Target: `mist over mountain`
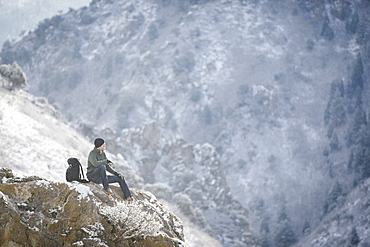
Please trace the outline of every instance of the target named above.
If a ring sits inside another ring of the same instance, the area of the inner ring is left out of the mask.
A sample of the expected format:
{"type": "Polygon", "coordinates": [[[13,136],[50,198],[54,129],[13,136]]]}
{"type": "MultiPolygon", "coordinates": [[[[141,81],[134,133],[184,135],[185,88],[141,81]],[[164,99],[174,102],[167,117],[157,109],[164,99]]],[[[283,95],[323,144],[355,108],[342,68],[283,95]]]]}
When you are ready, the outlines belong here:
{"type": "Polygon", "coordinates": [[[249,228],[261,235],[266,246],[289,246],[308,234],[304,229],[316,227],[322,218],[343,203],[346,194],[369,177],[368,83],[369,79],[369,1],[293,1],[289,0],[271,1],[122,1],[96,0],[86,7],[47,19],[38,24],[38,28],[18,42],[4,45],[1,55],[3,63],[17,62],[24,70],[28,79],[27,91],[38,96],[46,97],[80,132],[92,139],[98,135],[107,139],[112,152],[123,155],[148,185],[163,185],[173,193],[185,192],[194,204],[193,217],[195,224],[204,228],[226,246],[249,246],[249,228]],[[290,238],[284,243],[280,235],[283,230],[288,230],[290,238]]]}

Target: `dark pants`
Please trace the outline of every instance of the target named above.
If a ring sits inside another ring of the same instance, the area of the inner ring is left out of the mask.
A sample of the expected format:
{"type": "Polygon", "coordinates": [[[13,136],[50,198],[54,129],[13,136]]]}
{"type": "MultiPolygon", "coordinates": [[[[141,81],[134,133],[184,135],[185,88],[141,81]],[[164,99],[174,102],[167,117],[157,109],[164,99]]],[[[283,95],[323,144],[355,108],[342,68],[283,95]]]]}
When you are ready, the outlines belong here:
{"type": "Polygon", "coordinates": [[[92,173],[88,175],[88,179],[93,182],[97,183],[102,184],[105,189],[109,188],[109,183],[119,183],[119,184],[124,195],[126,199],[132,196],[129,189],[124,179],[119,178],[121,177],[106,174],[106,167],[105,165],[101,165],[95,169],[92,173]]]}

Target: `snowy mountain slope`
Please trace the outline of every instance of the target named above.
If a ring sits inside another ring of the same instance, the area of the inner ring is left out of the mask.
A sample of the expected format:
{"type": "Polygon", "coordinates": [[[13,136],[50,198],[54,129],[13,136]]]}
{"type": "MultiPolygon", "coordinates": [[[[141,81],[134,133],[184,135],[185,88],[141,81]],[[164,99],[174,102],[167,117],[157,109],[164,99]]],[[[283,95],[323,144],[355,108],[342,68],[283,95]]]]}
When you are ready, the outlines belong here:
{"type": "Polygon", "coordinates": [[[70,157],[76,157],[81,159],[82,164],[86,164],[86,157],[92,145],[79,134],[64,123],[55,109],[47,103],[46,99],[33,96],[23,91],[9,91],[5,89],[1,89],[0,110],[1,115],[0,122],[1,137],[4,147],[1,151],[1,166],[11,168],[16,172],[23,175],[35,175],[55,181],[65,181],[65,171],[68,165],[66,160],[70,157]]]}
{"type": "Polygon", "coordinates": [[[370,180],[368,179],[362,183],[349,194],[346,199],[340,199],[342,200],[331,213],[324,217],[320,224],[314,229],[309,229],[306,236],[295,246],[299,247],[312,246],[312,247],[325,246],[368,246],[370,242],[369,228],[368,227],[370,224],[368,215],[370,210],[369,205],[369,192],[370,180]]]}
{"type": "MultiPolygon", "coordinates": [[[[162,162],[174,158],[169,156],[158,159],[159,154],[164,155],[165,151],[148,152],[139,139],[128,144],[124,140],[126,128],[138,128],[153,122],[157,125],[162,147],[170,146],[179,138],[193,144],[209,142],[220,156],[221,171],[226,177],[232,196],[249,209],[252,228],[258,230],[261,226],[261,214],[266,217],[271,228],[275,229],[279,208],[284,202],[298,236],[306,219],[311,222],[318,221],[328,192],[335,179],[332,173],[347,176],[343,179],[348,185],[352,179],[344,174],[349,149],[342,149],[334,160],[343,160],[332,166],[323,154],[328,145],[327,128],[323,120],[332,82],[341,79],[349,81],[358,52],[362,52],[359,39],[368,32],[356,31],[356,16],[366,24],[366,1],[298,1],[282,1],[190,1],[127,1],[123,2],[95,1],[87,8],[69,12],[42,23],[36,31],[2,52],[3,61],[17,60],[29,73],[30,91],[43,96],[58,106],[67,118],[75,121],[85,133],[109,133],[117,151],[135,147],[128,158],[146,181],[171,183],[171,176],[157,176],[158,181],[153,181],[153,174],[171,174],[171,168],[166,168],[162,162]],[[157,164],[145,160],[158,160],[157,164]]],[[[178,184],[187,184],[190,178],[184,176],[178,184]]],[[[197,204],[205,203],[199,195],[197,204]]],[[[195,185],[202,179],[193,179],[195,185]]]]}

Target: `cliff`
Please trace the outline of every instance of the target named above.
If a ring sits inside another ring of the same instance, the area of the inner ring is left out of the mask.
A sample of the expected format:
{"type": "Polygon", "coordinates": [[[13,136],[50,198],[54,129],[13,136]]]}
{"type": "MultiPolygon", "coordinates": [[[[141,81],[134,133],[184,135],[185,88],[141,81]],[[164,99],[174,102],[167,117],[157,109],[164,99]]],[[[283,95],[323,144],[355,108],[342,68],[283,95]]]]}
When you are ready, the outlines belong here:
{"type": "Polygon", "coordinates": [[[130,203],[124,202],[122,194],[118,187],[112,186],[114,194],[109,196],[101,191],[101,186],[96,184],[65,183],[49,181],[36,176],[19,178],[15,176],[11,169],[0,168],[0,241],[3,247],[14,246],[125,246],[187,246],[184,242],[183,228],[181,220],[171,212],[152,195],[148,192],[133,190],[134,201],[130,203]]]}

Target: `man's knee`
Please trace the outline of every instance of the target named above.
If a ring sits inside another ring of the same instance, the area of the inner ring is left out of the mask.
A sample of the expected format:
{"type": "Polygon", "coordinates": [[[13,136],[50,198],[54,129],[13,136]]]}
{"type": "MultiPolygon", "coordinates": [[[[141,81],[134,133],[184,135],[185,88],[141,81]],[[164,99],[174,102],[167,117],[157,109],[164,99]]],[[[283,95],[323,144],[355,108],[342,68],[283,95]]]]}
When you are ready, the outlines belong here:
{"type": "Polygon", "coordinates": [[[106,166],[103,164],[99,166],[98,169],[102,169],[106,170],[106,166]]]}

